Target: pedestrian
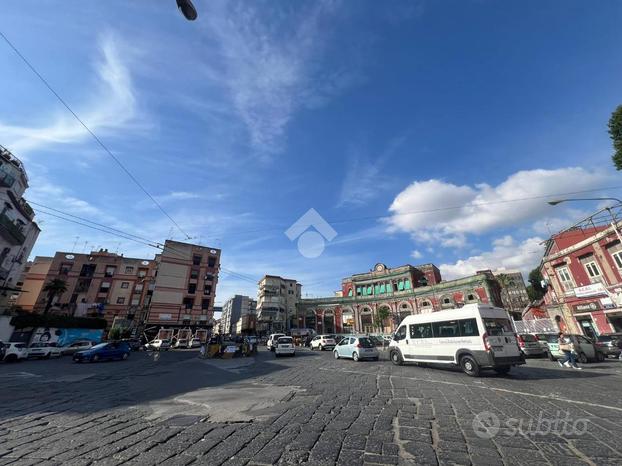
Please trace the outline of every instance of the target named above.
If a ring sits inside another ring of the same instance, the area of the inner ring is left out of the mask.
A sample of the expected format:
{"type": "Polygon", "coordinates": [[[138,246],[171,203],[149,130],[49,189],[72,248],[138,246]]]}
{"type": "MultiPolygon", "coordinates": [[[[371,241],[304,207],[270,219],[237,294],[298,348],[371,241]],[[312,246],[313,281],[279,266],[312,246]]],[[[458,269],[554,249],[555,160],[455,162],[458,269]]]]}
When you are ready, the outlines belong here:
{"type": "Polygon", "coordinates": [[[558,364],[562,367],[571,367],[578,370],[583,369],[577,365],[575,356],[574,351],[574,346],[570,337],[566,335],[562,332],[559,332],[558,336],[559,348],[562,352],[564,356],[562,360],[558,360],[558,364]]]}

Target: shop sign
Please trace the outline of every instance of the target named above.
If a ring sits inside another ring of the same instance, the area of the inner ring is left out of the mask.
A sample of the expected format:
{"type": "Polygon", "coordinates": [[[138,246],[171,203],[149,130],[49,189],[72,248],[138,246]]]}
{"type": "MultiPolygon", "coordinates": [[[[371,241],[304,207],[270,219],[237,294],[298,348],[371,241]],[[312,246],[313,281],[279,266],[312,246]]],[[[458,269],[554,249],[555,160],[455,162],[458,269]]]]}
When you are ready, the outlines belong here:
{"type": "Polygon", "coordinates": [[[603,283],[597,283],[593,284],[574,288],[575,296],[578,297],[587,297],[602,294],[606,294],[606,291],[602,284],[603,283]]]}
{"type": "Polygon", "coordinates": [[[601,297],[600,302],[605,309],[609,309],[617,307],[616,306],[612,299],[608,297],[604,298],[602,298],[601,297]]]}
{"type": "Polygon", "coordinates": [[[589,302],[591,303],[586,303],[574,305],[572,306],[575,312],[586,312],[595,311],[600,309],[600,307],[597,302],[589,302]]]}

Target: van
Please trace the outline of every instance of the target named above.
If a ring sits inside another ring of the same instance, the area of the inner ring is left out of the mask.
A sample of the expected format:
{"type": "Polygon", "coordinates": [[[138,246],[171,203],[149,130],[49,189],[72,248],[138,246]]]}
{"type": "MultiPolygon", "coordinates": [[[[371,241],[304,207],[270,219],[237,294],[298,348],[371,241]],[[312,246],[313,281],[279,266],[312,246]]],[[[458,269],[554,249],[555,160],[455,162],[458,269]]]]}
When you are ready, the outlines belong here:
{"type": "Polygon", "coordinates": [[[267,348],[271,351],[275,351],[276,346],[278,338],[283,337],[287,336],[286,335],[281,333],[277,333],[277,334],[270,334],[267,342],[267,348]]]}
{"type": "Polygon", "coordinates": [[[406,316],[398,327],[389,346],[389,355],[392,362],[398,366],[406,362],[421,363],[434,363],[458,365],[468,376],[479,376],[481,370],[491,369],[500,374],[507,374],[513,366],[525,363],[525,358],[520,349],[508,314],[504,309],[482,304],[469,304],[459,308],[424,314],[406,316]]]}

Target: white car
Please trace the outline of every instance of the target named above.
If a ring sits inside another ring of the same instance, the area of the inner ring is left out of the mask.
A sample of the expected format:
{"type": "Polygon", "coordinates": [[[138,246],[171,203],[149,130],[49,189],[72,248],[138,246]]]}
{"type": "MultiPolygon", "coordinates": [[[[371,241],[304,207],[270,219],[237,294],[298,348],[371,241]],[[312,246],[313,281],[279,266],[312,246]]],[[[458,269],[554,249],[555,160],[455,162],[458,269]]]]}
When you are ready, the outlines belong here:
{"type": "Polygon", "coordinates": [[[280,333],[276,334],[270,334],[267,343],[267,347],[270,351],[274,351],[278,338],[283,337],[287,335],[280,333]]]}
{"type": "Polygon", "coordinates": [[[24,343],[5,343],[6,352],[4,358],[4,362],[15,362],[24,359],[28,359],[28,346],[24,343]]]}
{"type": "Polygon", "coordinates": [[[461,308],[405,317],[395,333],[389,348],[391,362],[398,365],[409,362],[421,364],[429,363],[458,365],[468,376],[479,376],[481,370],[491,369],[500,374],[507,374],[513,366],[524,364],[525,359],[514,333],[510,317],[504,309],[482,304],[467,304],[461,308]]]}
{"type": "Polygon", "coordinates": [[[311,350],[318,349],[322,351],[326,349],[332,350],[336,345],[336,343],[332,335],[317,335],[311,340],[310,345],[311,350]]]}
{"type": "Polygon", "coordinates": [[[47,359],[51,357],[60,357],[62,353],[60,349],[55,342],[38,342],[36,343],[32,343],[28,349],[28,357],[45,358],[47,359]]]}
{"type": "Polygon", "coordinates": [[[192,338],[189,342],[187,346],[189,348],[197,348],[201,346],[201,342],[199,338],[192,338]]]}
{"type": "Polygon", "coordinates": [[[188,347],[188,340],[186,339],[178,339],[174,345],[173,347],[176,348],[184,348],[184,349],[188,347]]]}
{"type": "Polygon", "coordinates": [[[70,355],[75,353],[79,351],[85,351],[91,349],[95,344],[91,341],[77,341],[67,346],[61,347],[61,353],[64,355],[70,355]]]}
{"type": "Polygon", "coordinates": [[[171,345],[170,340],[166,339],[157,339],[147,343],[146,348],[148,349],[160,351],[169,349],[171,345]]]}
{"type": "Polygon", "coordinates": [[[279,357],[283,355],[295,356],[295,347],[294,342],[292,337],[286,336],[282,336],[276,341],[275,348],[275,356],[279,357]]]}

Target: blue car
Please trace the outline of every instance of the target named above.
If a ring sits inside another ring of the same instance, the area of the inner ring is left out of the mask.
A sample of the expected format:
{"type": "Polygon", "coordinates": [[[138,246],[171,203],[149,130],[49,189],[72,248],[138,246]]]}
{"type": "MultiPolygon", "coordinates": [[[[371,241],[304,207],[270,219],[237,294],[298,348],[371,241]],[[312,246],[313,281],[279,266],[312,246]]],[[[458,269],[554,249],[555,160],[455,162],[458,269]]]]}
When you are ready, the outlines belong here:
{"type": "Polygon", "coordinates": [[[103,360],[125,360],[130,356],[131,348],[126,342],[106,342],[94,346],[88,350],[76,352],[73,356],[73,362],[97,362],[103,360]]]}

